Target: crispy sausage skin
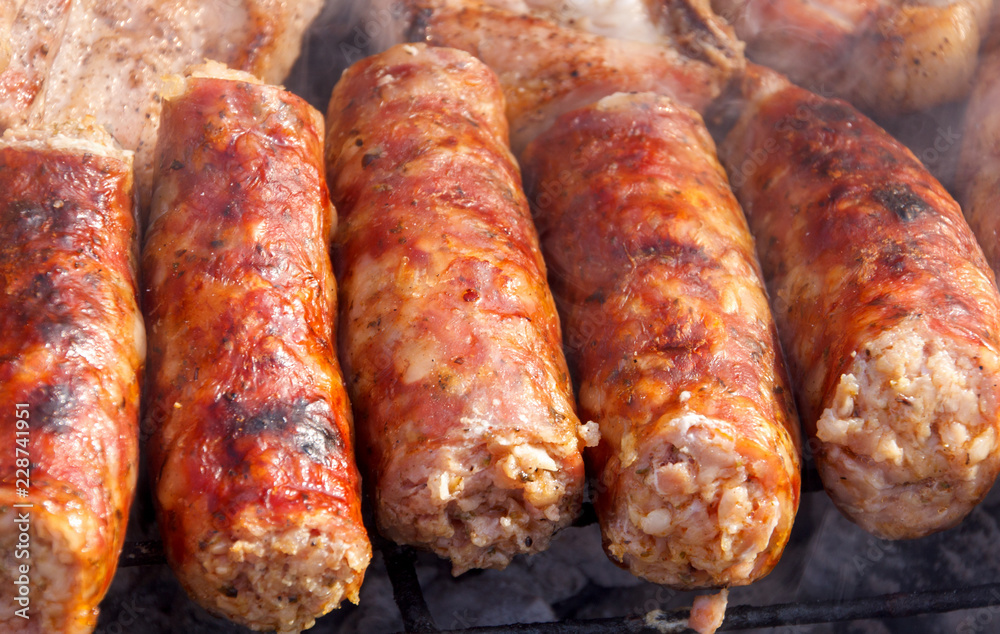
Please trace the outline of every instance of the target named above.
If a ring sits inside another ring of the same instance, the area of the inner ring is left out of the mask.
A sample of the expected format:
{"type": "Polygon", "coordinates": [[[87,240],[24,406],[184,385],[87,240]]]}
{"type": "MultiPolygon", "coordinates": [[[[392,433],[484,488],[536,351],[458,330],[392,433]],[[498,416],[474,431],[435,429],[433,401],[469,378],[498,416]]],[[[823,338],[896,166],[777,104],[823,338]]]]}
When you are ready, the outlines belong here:
{"type": "Polygon", "coordinates": [[[395,541],[425,547],[451,560],[456,575],[472,567],[504,567],[515,554],[544,550],[552,533],[572,520],[581,505],[584,477],[579,422],[574,411],[571,385],[561,346],[561,332],[530,213],[520,185],[519,170],[509,150],[503,98],[495,75],[478,60],[458,50],[403,44],[351,66],[333,92],[328,114],[327,163],[331,194],[343,218],[334,253],[341,288],[341,352],[358,427],[359,458],[372,489],[379,531],[395,541]]]}
{"type": "Polygon", "coordinates": [[[965,128],[960,157],[958,184],[965,214],[993,270],[1000,271],[1000,110],[997,106],[1000,101],[1000,45],[984,55],[978,69],[975,86],[966,113],[965,128]]]}
{"type": "Polygon", "coordinates": [[[617,94],[563,116],[526,149],[522,163],[555,293],[562,311],[571,366],[578,378],[581,418],[599,423],[601,442],[587,455],[598,481],[595,504],[609,558],[650,581],[682,588],[741,585],[767,574],[781,555],[798,507],[800,478],[798,421],[750,232],[715,154],[715,146],[698,113],[658,96],[617,94]]]}
{"type": "Polygon", "coordinates": [[[168,560],[189,593],[209,610],[258,630],[299,631],[347,598],[354,602],[372,551],[360,517],[359,479],[352,453],[351,415],[334,347],[335,283],[327,247],[334,218],[322,172],[322,116],[300,99],[277,87],[262,85],[247,74],[211,65],[193,70],[164,105],[151,219],[142,255],[144,308],[150,332],[148,400],[144,422],[150,434],[149,453],[160,527],[168,560]]]}
{"type": "Polygon", "coordinates": [[[999,470],[998,429],[1000,302],[992,274],[957,204],[909,151],[844,101],[825,99],[790,84],[781,76],[758,67],[748,76],[744,89],[748,106],[722,146],[724,160],[755,235],[789,365],[797,381],[798,403],[824,485],[838,507],[863,528],[886,538],[914,538],[955,525],[987,493],[999,470]]]}
{"type": "Polygon", "coordinates": [[[125,535],[126,521],[135,490],[138,462],[139,396],[146,341],[137,299],[137,228],[133,197],[132,153],[117,149],[109,135],[88,123],[62,125],[57,131],[10,129],[0,141],[0,368],[0,429],[7,446],[0,458],[0,592],[5,608],[0,617],[0,630],[7,632],[90,632],[96,624],[99,603],[111,583],[125,535]],[[24,575],[29,604],[14,602],[23,597],[16,582],[24,575]],[[17,488],[27,488],[27,497],[17,496],[17,488]],[[26,607],[26,619],[14,611],[26,607]]]}

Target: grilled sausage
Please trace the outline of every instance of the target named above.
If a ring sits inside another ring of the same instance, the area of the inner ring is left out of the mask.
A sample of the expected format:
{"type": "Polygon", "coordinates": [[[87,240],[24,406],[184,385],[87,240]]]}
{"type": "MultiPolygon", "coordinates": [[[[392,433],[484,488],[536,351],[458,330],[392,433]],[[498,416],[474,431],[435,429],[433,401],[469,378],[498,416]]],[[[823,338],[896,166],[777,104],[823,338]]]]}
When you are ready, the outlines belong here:
{"type": "Polygon", "coordinates": [[[885,538],[913,538],[955,525],[987,493],[999,470],[998,430],[1000,303],[993,276],[957,204],[909,151],[844,101],[822,98],[788,83],[782,76],[757,68],[746,80],[747,107],[722,146],[724,159],[755,235],[782,340],[797,387],[799,407],[824,485],[838,507],[861,527],[885,538]]]}
{"type": "Polygon", "coordinates": [[[522,162],[556,296],[562,311],[570,362],[578,377],[581,418],[599,423],[601,443],[587,455],[599,482],[595,503],[606,551],[612,560],[650,581],[682,588],[741,585],[767,574],[777,561],[787,541],[799,500],[798,423],[751,236],[699,114],[661,96],[618,94],[562,116],[527,148],[522,162]]]}
{"type": "Polygon", "coordinates": [[[157,174],[151,218],[142,255],[144,308],[150,331],[148,403],[144,421],[150,434],[149,455],[159,522],[167,558],[187,591],[209,610],[258,630],[299,631],[347,598],[354,602],[372,551],[360,517],[359,480],[352,453],[351,416],[334,347],[335,282],[328,254],[329,236],[334,219],[322,171],[322,117],[290,92],[258,83],[250,75],[213,66],[195,70],[165,102],[157,153],[157,174]]]}
{"type": "Polygon", "coordinates": [[[619,91],[642,90],[671,95],[685,105],[702,110],[723,91],[732,77],[743,71],[742,45],[726,40],[726,34],[706,32],[681,6],[660,7],[665,14],[662,22],[676,28],[681,24],[691,27],[692,32],[672,33],[661,43],[638,42],[592,34],[524,13],[507,10],[474,0],[403,0],[400,24],[401,34],[385,29],[389,36],[457,48],[475,55],[498,74],[506,97],[512,147],[516,155],[560,114],[619,91]]]}
{"type": "Polygon", "coordinates": [[[733,24],[737,34],[747,45],[747,58],[787,74],[794,82],[826,95],[836,95],[879,117],[891,117],[961,100],[968,96],[976,66],[978,49],[989,33],[989,17],[994,0],[827,0],[820,2],[805,0],[712,0],[712,6],[733,24]]]}
{"type": "Polygon", "coordinates": [[[1000,271],[1000,109],[996,108],[1000,100],[1000,46],[984,55],[979,67],[974,88],[967,110],[958,171],[958,186],[965,214],[993,270],[1000,271]]]}
{"type": "Polygon", "coordinates": [[[5,608],[0,615],[0,630],[7,632],[89,632],[95,627],[98,605],[110,585],[120,553],[137,477],[140,379],[145,355],[145,336],[137,299],[137,228],[133,197],[132,153],[119,149],[104,131],[85,123],[61,125],[57,130],[9,130],[0,141],[0,379],[0,429],[7,444],[0,456],[0,595],[5,608]]]}
{"type": "Polygon", "coordinates": [[[359,459],[372,489],[379,531],[395,541],[425,547],[451,560],[456,575],[472,567],[504,567],[515,554],[544,550],[552,533],[572,520],[581,505],[584,478],[579,422],[574,412],[571,386],[560,342],[560,327],[516,163],[509,151],[502,93],[494,74],[475,58],[458,50],[403,44],[351,66],[333,92],[328,114],[327,161],[331,194],[342,218],[334,257],[341,285],[341,351],[358,427],[359,459]]]}

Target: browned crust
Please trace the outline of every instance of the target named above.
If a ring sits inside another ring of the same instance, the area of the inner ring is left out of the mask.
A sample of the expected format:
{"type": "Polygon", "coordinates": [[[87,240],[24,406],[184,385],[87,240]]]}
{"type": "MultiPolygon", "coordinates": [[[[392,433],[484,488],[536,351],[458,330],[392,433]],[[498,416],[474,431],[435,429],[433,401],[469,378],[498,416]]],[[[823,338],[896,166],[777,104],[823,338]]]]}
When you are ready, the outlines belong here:
{"type": "Polygon", "coordinates": [[[187,79],[178,95],[165,103],[157,154],[158,173],[150,224],[143,253],[144,306],[150,330],[149,400],[145,417],[158,518],[168,560],[188,592],[206,608],[257,630],[299,631],[347,598],[355,601],[371,552],[360,514],[360,484],[352,453],[351,415],[334,349],[335,282],[327,250],[333,214],[322,172],[322,118],[302,100],[276,87],[261,85],[248,76],[213,68],[187,79]]]}
{"type": "Polygon", "coordinates": [[[596,503],[606,547],[612,559],[655,582],[687,588],[746,584],[770,571],[782,552],[799,502],[798,423],[749,231],[715,154],[712,141],[697,114],[662,97],[617,95],[566,115],[527,148],[524,157],[526,180],[566,328],[566,343],[579,380],[581,417],[599,423],[602,443],[588,454],[600,483],[596,503]],[[730,532],[720,504],[728,485],[748,490],[747,524],[730,532]],[[670,532],[653,534],[635,525],[637,512],[649,526],[670,517],[670,532]],[[693,512],[705,499],[709,508],[693,512]],[[682,513],[691,519],[676,523],[682,513]]]}
{"type": "Polygon", "coordinates": [[[949,527],[962,518],[987,492],[1000,466],[995,449],[973,461],[961,448],[954,455],[944,434],[953,422],[962,425],[969,438],[996,437],[999,378],[996,365],[1000,320],[1000,303],[993,276],[957,204],[908,150],[845,102],[823,98],[793,86],[779,76],[761,69],[747,78],[748,107],[723,146],[723,156],[757,241],[791,373],[798,378],[797,394],[804,423],[815,444],[818,467],[828,490],[843,511],[870,531],[890,537],[913,537],[949,527]],[[878,405],[878,385],[848,402],[849,382],[864,369],[863,358],[893,347],[881,338],[887,332],[900,343],[919,341],[913,355],[929,357],[939,350],[955,356],[954,365],[968,367],[958,379],[978,400],[978,414],[968,420],[953,420],[942,384],[935,400],[930,401],[931,435],[905,428],[908,396],[892,376],[912,382],[921,371],[888,366],[878,370],[900,395],[891,404],[878,405]],[[817,439],[817,420],[827,413],[864,419],[874,432],[923,436],[918,445],[906,448],[896,464],[881,455],[817,439]],[[872,511],[880,496],[887,500],[907,487],[921,488],[918,498],[872,511]]]}

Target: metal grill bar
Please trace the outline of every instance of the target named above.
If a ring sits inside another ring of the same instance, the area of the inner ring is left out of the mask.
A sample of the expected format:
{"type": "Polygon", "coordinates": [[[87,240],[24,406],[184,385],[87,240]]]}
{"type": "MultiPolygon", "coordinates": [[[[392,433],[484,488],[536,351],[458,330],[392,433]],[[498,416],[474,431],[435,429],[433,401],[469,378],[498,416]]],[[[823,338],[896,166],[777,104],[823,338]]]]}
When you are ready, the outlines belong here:
{"type": "MultiPolygon", "coordinates": [[[[728,608],[721,631],[735,631],[748,629],[872,619],[890,619],[996,606],[1000,606],[1000,582],[982,585],[942,590],[897,593],[853,599],[792,603],[764,606],[735,605],[728,608]]],[[[583,620],[563,620],[558,622],[475,627],[459,630],[439,630],[435,625],[421,588],[415,567],[415,552],[412,548],[400,546],[382,538],[372,529],[373,544],[382,552],[394,599],[400,613],[406,633],[477,634],[659,634],[665,632],[691,632],[686,626],[689,610],[656,611],[647,615],[583,620]]],[[[123,567],[166,564],[162,544],[158,541],[126,542],[119,564],[123,567]]],[[[596,521],[592,508],[588,503],[575,525],[586,525],[596,521]]],[[[817,478],[812,486],[819,488],[817,478]]]]}
{"type": "MultiPolygon", "coordinates": [[[[1000,605],[1000,583],[960,589],[890,594],[867,598],[765,606],[734,606],[728,609],[725,621],[719,631],[732,631],[757,628],[824,623],[855,620],[898,618],[1000,605]]],[[[659,634],[665,632],[689,632],[685,625],[689,614],[688,608],[665,612],[656,612],[649,615],[579,621],[568,620],[560,622],[481,627],[444,631],[439,634],[659,634]]],[[[439,632],[436,630],[407,630],[407,632],[439,632]]]]}
{"type": "Polygon", "coordinates": [[[380,537],[377,540],[377,545],[383,554],[386,568],[393,590],[393,596],[402,618],[406,632],[438,632],[427,605],[414,568],[415,554],[411,548],[399,546],[380,537]]]}
{"type": "MultiPolygon", "coordinates": [[[[739,605],[728,608],[721,631],[734,631],[747,629],[871,619],[891,619],[1000,605],[1000,582],[966,588],[931,591],[896,593],[863,598],[760,606],[739,605]]],[[[410,548],[396,546],[383,540],[381,546],[397,605],[403,617],[405,633],[478,634],[659,634],[665,632],[690,632],[686,627],[689,609],[681,609],[638,616],[585,620],[564,620],[560,622],[479,627],[442,631],[435,628],[413,567],[414,553],[410,548]]]]}
{"type": "Polygon", "coordinates": [[[896,593],[866,598],[768,606],[735,606],[728,610],[722,630],[736,630],[784,625],[800,625],[854,620],[898,618],[1000,605],[1000,582],[964,588],[933,591],[896,593]]]}

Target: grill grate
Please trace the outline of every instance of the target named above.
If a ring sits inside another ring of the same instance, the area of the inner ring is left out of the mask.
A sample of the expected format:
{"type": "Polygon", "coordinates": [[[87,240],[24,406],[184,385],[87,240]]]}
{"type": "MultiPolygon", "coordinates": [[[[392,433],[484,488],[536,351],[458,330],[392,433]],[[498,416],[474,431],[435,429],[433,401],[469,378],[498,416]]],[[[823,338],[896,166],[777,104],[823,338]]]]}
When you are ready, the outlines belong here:
{"type": "MultiPolygon", "coordinates": [[[[890,619],[934,614],[1000,605],[1000,582],[952,589],[893,593],[862,598],[755,606],[737,605],[728,607],[721,631],[728,631],[873,619],[890,619]]],[[[691,632],[685,626],[689,611],[685,609],[652,612],[646,615],[584,620],[569,619],[556,622],[477,627],[441,630],[436,627],[419,583],[415,567],[416,553],[412,548],[393,544],[372,531],[373,544],[382,554],[396,604],[401,615],[405,633],[482,634],[659,634],[665,632],[691,632]]],[[[120,561],[120,567],[162,565],[166,564],[161,542],[157,541],[126,542],[120,561]]],[[[589,503],[576,525],[588,525],[597,520],[589,503]]],[[[818,483],[807,480],[807,489],[816,490],[818,483]]]]}

